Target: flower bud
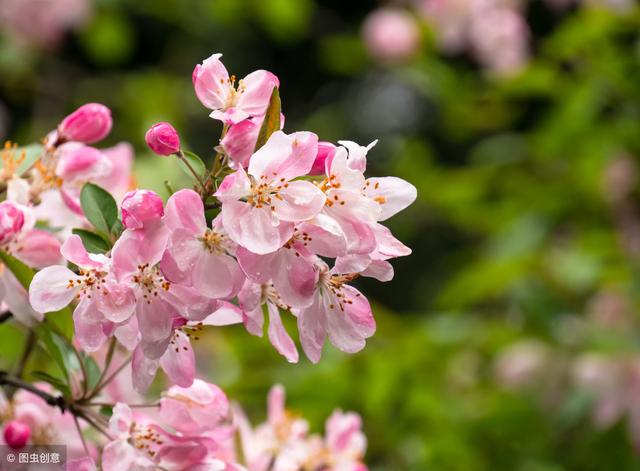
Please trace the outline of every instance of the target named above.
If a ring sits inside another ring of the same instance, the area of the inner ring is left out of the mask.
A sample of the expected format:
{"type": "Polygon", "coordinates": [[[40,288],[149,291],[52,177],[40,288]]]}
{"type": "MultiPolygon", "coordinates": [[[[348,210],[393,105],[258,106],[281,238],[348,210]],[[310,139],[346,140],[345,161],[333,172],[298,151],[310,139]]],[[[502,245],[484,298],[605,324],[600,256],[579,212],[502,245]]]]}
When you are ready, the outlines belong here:
{"type": "Polygon", "coordinates": [[[112,126],[111,110],[102,104],[94,103],[90,103],[82,106],[65,118],[58,127],[59,137],[66,141],[78,141],[88,144],[96,142],[101,140],[108,135],[112,126]]]}
{"type": "Polygon", "coordinates": [[[336,146],[329,142],[322,141],[318,143],[318,151],[315,160],[311,169],[309,172],[309,175],[321,175],[325,174],[325,163],[327,159],[331,160],[335,154],[336,150],[336,146]]]}
{"type": "Polygon", "coordinates": [[[180,151],[180,139],[178,134],[174,127],[170,124],[165,122],[161,122],[151,127],[147,132],[145,136],[145,140],[150,149],[157,154],[160,155],[166,156],[174,154],[180,151]]]}
{"type": "Polygon", "coordinates": [[[127,193],[124,197],[121,204],[123,225],[128,229],[141,229],[149,224],[160,220],[164,214],[163,201],[155,192],[147,190],[135,190],[127,193]]]}
{"type": "Polygon", "coordinates": [[[28,443],[31,433],[30,427],[26,424],[17,420],[12,420],[6,424],[4,431],[4,437],[5,441],[12,449],[17,450],[21,449],[28,443]]]}
{"type": "Polygon", "coordinates": [[[0,202],[0,243],[6,242],[23,228],[25,221],[25,217],[23,211],[15,204],[9,201],[0,202]]]}

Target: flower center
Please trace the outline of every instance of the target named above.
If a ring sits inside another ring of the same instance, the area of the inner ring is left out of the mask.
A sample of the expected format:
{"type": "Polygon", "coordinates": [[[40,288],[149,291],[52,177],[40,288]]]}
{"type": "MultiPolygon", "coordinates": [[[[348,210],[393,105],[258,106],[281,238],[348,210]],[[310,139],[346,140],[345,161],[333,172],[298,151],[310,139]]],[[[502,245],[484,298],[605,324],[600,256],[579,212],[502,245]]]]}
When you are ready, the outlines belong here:
{"type": "Polygon", "coordinates": [[[171,283],[165,279],[156,266],[150,267],[149,264],[138,265],[138,271],[133,277],[133,281],[137,284],[142,291],[143,297],[147,302],[147,304],[151,304],[151,299],[158,296],[160,290],[168,291],[170,287],[171,283]]]}
{"type": "Polygon", "coordinates": [[[259,181],[251,177],[251,186],[250,195],[247,199],[248,203],[257,208],[261,208],[265,206],[270,207],[271,211],[275,211],[276,209],[272,203],[274,198],[282,201],[283,199],[279,192],[285,188],[288,188],[289,184],[287,183],[285,178],[281,178],[277,183],[265,176],[261,176],[259,181]]]}
{"type": "Polygon", "coordinates": [[[326,200],[325,205],[330,207],[336,204],[345,205],[345,201],[340,199],[340,196],[337,194],[329,194],[332,190],[336,190],[340,188],[341,184],[336,175],[332,174],[320,182],[316,184],[320,190],[324,192],[327,196],[326,200]]]}
{"type": "Polygon", "coordinates": [[[149,427],[143,427],[133,424],[131,434],[131,444],[137,449],[153,459],[156,453],[156,451],[152,449],[163,444],[162,438],[159,433],[149,427]]]}
{"type": "MultiPolygon", "coordinates": [[[[330,309],[334,309],[336,302],[341,311],[345,311],[345,305],[353,304],[352,300],[348,298],[347,294],[343,288],[343,286],[359,277],[359,273],[343,274],[329,274],[328,271],[320,274],[319,282],[326,294],[332,297],[333,301],[329,306],[330,309]]],[[[359,292],[356,296],[360,296],[359,292]]]]}
{"type": "Polygon", "coordinates": [[[205,233],[199,238],[202,242],[206,250],[217,255],[220,255],[226,253],[227,247],[229,241],[227,236],[223,234],[211,229],[207,229],[205,233]]]}
{"type": "Polygon", "coordinates": [[[96,290],[101,291],[107,275],[107,273],[93,269],[91,270],[80,270],[79,274],[80,278],[68,280],[67,289],[79,288],[79,291],[75,299],[79,299],[85,295],[90,300],[95,289],[96,290]]]}

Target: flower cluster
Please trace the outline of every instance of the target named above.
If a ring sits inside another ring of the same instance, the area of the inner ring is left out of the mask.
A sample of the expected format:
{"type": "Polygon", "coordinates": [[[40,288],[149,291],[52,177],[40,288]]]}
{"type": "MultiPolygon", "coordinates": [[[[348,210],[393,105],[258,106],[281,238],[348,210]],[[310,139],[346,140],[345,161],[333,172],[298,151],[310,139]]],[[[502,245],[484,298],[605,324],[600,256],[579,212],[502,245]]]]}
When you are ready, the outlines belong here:
{"type": "Polygon", "coordinates": [[[0,385],[19,389],[0,403],[4,442],[16,449],[31,444],[68,443],[76,470],[104,469],[239,470],[319,470],[362,471],[366,442],[358,415],[336,411],[327,422],[326,438],[310,434],[307,422],[285,411],[282,387],[271,390],[268,422],[253,428],[239,407],[232,407],[220,389],[197,378],[193,345],[207,327],[241,324],[253,335],[262,336],[264,329],[276,350],[292,363],[300,360],[297,346],[286,325],[297,324],[299,342],[308,359],[319,362],[326,340],[344,352],[357,353],[374,333],[377,326],[368,300],[352,283],[361,276],[389,282],[395,274],[389,260],[411,253],[382,223],[411,204],[416,199],[416,188],[396,177],[366,178],[367,154],[376,142],[364,147],[351,141],[323,142],[313,132],[284,132],[277,76],[260,69],[237,81],[214,54],[194,69],[193,80],[196,96],[222,126],[222,134],[208,167],[200,157],[184,149],[177,131],[165,121],[150,128],[144,139],[157,155],[173,158],[192,180],[194,186],[175,191],[169,181],[166,203],[157,193],[131,185],[132,147],[123,143],[105,150],[93,146],[108,135],[113,125],[110,109],[98,103],[85,104],[68,116],[38,144],[21,148],[7,143],[1,154],[0,188],[7,196],[0,204],[0,291],[3,322],[12,317],[31,332],[15,377],[0,370],[0,385]],[[61,376],[39,371],[33,373],[42,383],[28,383],[23,379],[26,360],[37,342],[58,366],[61,376]],[[146,404],[144,415],[133,404],[141,401],[160,368],[172,383],[158,404],[146,404]],[[65,318],[73,318],[73,336],[56,325],[65,318]]]}
{"type": "MultiPolygon", "coordinates": [[[[511,75],[522,69],[528,62],[530,53],[529,42],[530,34],[526,16],[527,0],[412,0],[412,11],[396,7],[383,7],[372,12],[364,23],[363,36],[366,46],[373,57],[385,62],[404,60],[416,55],[420,46],[419,22],[424,22],[433,29],[439,49],[448,54],[467,52],[484,68],[496,75],[511,75]]],[[[586,6],[606,8],[623,12],[631,7],[632,2],[628,0],[584,0],[586,6]]],[[[577,3],[577,0],[544,0],[551,9],[559,11],[577,3]]]]}
{"type": "MultiPolygon", "coordinates": [[[[269,339],[276,349],[290,361],[298,361],[298,351],[280,316],[288,312],[296,319],[303,351],[314,362],[318,362],[326,339],[344,352],[358,352],[376,329],[369,302],[351,283],[361,275],[388,282],[394,275],[389,259],[411,253],[380,223],[410,205],[417,195],[414,186],[396,177],[365,178],[366,154],[371,149],[345,140],[335,145],[321,141],[311,132],[284,133],[280,128],[280,110],[269,106],[279,87],[278,78],[266,71],[255,71],[236,83],[215,54],[194,69],[193,80],[197,97],[224,126],[225,132],[218,149],[216,174],[199,175],[183,151],[176,131],[166,122],[150,128],[145,140],[159,155],[175,155],[192,170],[197,186],[172,193],[165,205],[157,193],[137,189],[125,194],[120,203],[123,230],[106,253],[90,253],[77,233],[66,237],[61,247],[62,256],[78,269],[74,270],[60,264],[47,267],[36,274],[30,287],[31,306],[39,313],[57,311],[75,300],[74,321],[77,340],[85,351],[97,351],[112,336],[133,353],[134,383],[139,390],[146,390],[158,368],[162,368],[174,383],[187,388],[194,380],[195,366],[191,342],[203,326],[243,322],[250,334],[262,335],[266,311],[269,339]],[[274,118],[278,123],[261,146],[256,144],[274,118]]],[[[87,105],[69,117],[47,138],[47,155],[55,160],[56,189],[70,210],[82,213],[80,183],[99,182],[113,193],[108,184],[113,165],[105,155],[87,144],[101,139],[111,126],[107,112],[98,105],[87,105]]]]}
{"type": "MultiPolygon", "coordinates": [[[[189,388],[174,386],[163,392],[159,403],[133,407],[121,402],[114,404],[105,434],[84,445],[74,430],[72,414],[53,409],[40,397],[32,392],[21,390],[10,400],[0,395],[0,420],[3,424],[0,442],[18,451],[27,445],[66,444],[69,458],[67,469],[74,471],[89,471],[98,469],[97,463],[103,471],[167,469],[171,470],[246,471],[289,470],[366,471],[366,467],[362,461],[366,448],[366,439],[361,430],[361,419],[356,413],[337,410],[327,419],[325,437],[309,433],[309,423],[285,409],[283,387],[278,385],[271,389],[268,400],[268,420],[254,428],[238,405],[232,406],[223,391],[215,385],[196,379],[189,388]]],[[[38,384],[42,391],[53,392],[48,385],[38,384]]]]}

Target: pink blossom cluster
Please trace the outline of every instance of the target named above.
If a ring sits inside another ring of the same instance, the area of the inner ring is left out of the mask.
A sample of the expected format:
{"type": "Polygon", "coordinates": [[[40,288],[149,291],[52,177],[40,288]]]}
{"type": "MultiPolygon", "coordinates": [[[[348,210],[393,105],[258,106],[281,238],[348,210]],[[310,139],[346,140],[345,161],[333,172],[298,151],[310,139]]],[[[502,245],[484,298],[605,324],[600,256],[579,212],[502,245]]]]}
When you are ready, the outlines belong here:
{"type": "MultiPolygon", "coordinates": [[[[29,445],[45,446],[64,443],[67,447],[69,462],[66,468],[72,471],[91,471],[99,468],[105,471],[133,470],[210,471],[281,471],[290,470],[367,471],[363,460],[367,441],[361,429],[361,418],[353,412],[334,411],[325,424],[325,437],[310,433],[309,422],[285,409],[283,387],[278,385],[271,389],[268,399],[268,419],[263,423],[253,427],[239,405],[231,405],[224,392],[216,385],[197,379],[187,388],[174,386],[163,392],[160,403],[140,406],[117,402],[113,407],[107,430],[90,441],[81,441],[75,430],[71,413],[53,408],[33,392],[21,390],[10,400],[0,394],[0,442],[18,451],[29,445]]],[[[36,383],[42,391],[53,392],[47,384],[36,383]]]]}
{"type": "MultiPolygon", "coordinates": [[[[60,252],[77,270],[61,265],[48,266],[36,274],[30,287],[31,306],[39,313],[53,312],[75,302],[74,316],[76,339],[85,351],[97,351],[112,336],[133,353],[134,384],[141,391],[146,389],[160,367],[174,383],[187,388],[195,376],[195,363],[191,342],[202,327],[243,322],[250,333],[262,336],[265,312],[268,319],[268,337],[275,348],[291,362],[298,361],[298,351],[282,320],[283,313],[297,322],[301,346],[311,361],[318,362],[326,339],[343,351],[353,353],[361,350],[376,328],[369,301],[351,283],[361,275],[389,282],[394,272],[388,260],[411,252],[381,223],[409,205],[416,197],[415,187],[396,177],[365,178],[366,154],[375,143],[365,147],[346,140],[335,144],[320,142],[312,132],[273,132],[262,147],[255,149],[267,108],[278,79],[267,71],[255,71],[236,83],[216,54],[197,66],[192,76],[196,94],[214,118],[223,121],[226,132],[219,145],[222,158],[229,164],[211,196],[219,212],[208,222],[202,190],[183,189],[173,193],[165,204],[156,193],[146,190],[132,190],[121,199],[123,231],[108,254],[89,253],[78,235],[67,236],[60,252]]],[[[102,153],[86,144],[99,139],[110,126],[105,113],[83,107],[84,115],[68,117],[47,140],[61,182],[57,190],[66,206],[80,213],[78,182],[94,181],[108,186],[113,165],[102,153]]],[[[168,123],[154,126],[146,135],[150,147],[162,155],[182,155],[178,135],[168,123]]]]}
{"type": "Polygon", "coordinates": [[[156,192],[131,187],[132,148],[126,143],[106,150],[95,147],[112,129],[111,110],[96,102],[79,107],[46,136],[41,146],[21,148],[8,144],[1,155],[0,186],[8,195],[0,205],[0,287],[5,319],[12,317],[42,340],[64,373],[61,379],[38,371],[45,384],[25,383],[20,366],[17,378],[0,371],[0,385],[22,388],[0,411],[6,442],[17,448],[28,443],[51,443],[49,435],[62,439],[76,425],[77,469],[94,469],[94,462],[101,462],[102,469],[263,470],[315,469],[361,471],[366,442],[358,415],[336,411],[328,421],[326,438],[308,434],[308,424],[285,411],[283,390],[277,386],[270,395],[268,422],[254,428],[217,387],[197,379],[194,345],[208,326],[243,325],[249,333],[262,337],[265,325],[271,345],[291,363],[299,360],[298,347],[286,325],[296,323],[301,349],[314,364],[320,360],[326,340],[345,353],[359,352],[377,326],[368,300],[353,284],[361,275],[389,282],[394,274],[390,260],[411,253],[382,223],[415,201],[416,187],[397,177],[366,177],[367,154],[376,142],[364,147],[351,141],[323,142],[311,131],[284,133],[277,76],[260,69],[236,81],[215,53],[193,70],[193,83],[197,97],[223,129],[210,170],[198,156],[183,149],[178,133],[168,122],[155,125],[144,136],[149,147],[158,155],[174,158],[193,178],[193,187],[171,191],[166,203],[156,192]],[[164,393],[157,412],[139,413],[131,399],[147,391],[160,368],[173,386],[164,393]],[[45,313],[73,316],[73,338],[54,329],[45,313]],[[94,407],[115,404],[108,431],[105,416],[94,407]],[[88,442],[84,428],[97,430],[104,439],[88,442]],[[129,375],[131,390],[122,386],[122,371],[129,375]],[[118,369],[111,369],[113,358],[127,358],[118,369]],[[241,436],[242,454],[235,449],[235,432],[241,436]],[[94,357],[104,359],[104,371],[100,372],[94,357]]]}
{"type": "MultiPolygon", "coordinates": [[[[484,68],[495,75],[508,76],[518,72],[528,63],[530,54],[529,41],[529,28],[525,15],[528,2],[524,0],[412,0],[410,9],[397,6],[379,8],[371,13],[364,22],[362,33],[365,44],[371,56],[383,62],[394,62],[406,60],[416,56],[420,48],[420,23],[426,23],[433,30],[439,49],[446,53],[453,54],[468,52],[484,68]]],[[[584,0],[585,6],[607,8],[618,11],[627,11],[633,3],[629,0],[584,0]]],[[[553,10],[560,10],[579,2],[576,0],[544,0],[553,10]]]]}

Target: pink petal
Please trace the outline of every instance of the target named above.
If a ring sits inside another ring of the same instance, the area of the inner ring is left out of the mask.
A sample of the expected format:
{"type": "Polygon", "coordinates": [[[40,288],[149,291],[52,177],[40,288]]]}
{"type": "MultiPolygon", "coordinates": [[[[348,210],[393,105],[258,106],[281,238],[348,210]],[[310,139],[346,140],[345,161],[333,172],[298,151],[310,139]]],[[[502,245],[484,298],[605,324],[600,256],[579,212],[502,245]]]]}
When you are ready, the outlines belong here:
{"type": "Polygon", "coordinates": [[[132,145],[126,142],[122,142],[113,147],[102,150],[103,154],[111,163],[111,171],[107,174],[95,180],[102,187],[113,193],[119,194],[123,193],[129,189],[132,180],[131,173],[134,156],[134,151],[132,145]]]}
{"type": "Polygon", "coordinates": [[[173,194],[168,200],[165,209],[165,222],[170,229],[184,229],[189,231],[194,234],[200,235],[204,233],[207,228],[204,212],[204,207],[201,198],[195,191],[188,189],[183,189],[173,194]]]}
{"type": "Polygon", "coordinates": [[[287,181],[299,176],[306,175],[313,165],[317,151],[318,138],[315,134],[308,132],[300,132],[287,135],[281,131],[276,131],[263,146],[252,156],[249,164],[248,173],[258,179],[263,176],[276,181],[283,178],[287,181]]]}
{"type": "Polygon", "coordinates": [[[195,289],[202,294],[210,298],[226,298],[234,295],[233,290],[236,285],[235,280],[242,274],[236,260],[226,254],[218,255],[212,254],[205,250],[201,250],[201,255],[197,258],[192,274],[192,282],[195,289]]]}
{"type": "Polygon", "coordinates": [[[271,303],[267,303],[269,315],[269,322],[268,333],[269,339],[278,352],[284,356],[290,363],[297,363],[299,358],[297,349],[293,341],[283,326],[281,318],[277,307],[271,303]]]}
{"type": "Polygon", "coordinates": [[[286,395],[284,387],[280,384],[276,384],[269,390],[267,401],[267,405],[268,423],[273,424],[277,424],[282,422],[282,420],[286,418],[286,412],[285,407],[286,395]]]}
{"type": "Polygon", "coordinates": [[[204,325],[219,326],[238,324],[243,322],[243,311],[237,306],[228,302],[224,301],[221,303],[221,307],[207,317],[202,322],[204,325]]]}
{"type": "Polygon", "coordinates": [[[236,256],[240,265],[245,274],[255,283],[263,284],[268,282],[272,277],[276,269],[276,260],[279,256],[279,251],[274,252],[262,255],[256,254],[239,245],[236,251],[236,256]]]}
{"type": "Polygon", "coordinates": [[[344,232],[337,221],[323,213],[320,213],[311,220],[300,224],[298,228],[299,233],[305,233],[310,238],[306,241],[306,247],[311,253],[326,257],[335,258],[345,254],[347,250],[347,241],[344,232]]]}
{"type": "Polygon", "coordinates": [[[337,298],[335,294],[324,291],[323,296],[323,304],[327,321],[327,333],[332,344],[338,348],[348,353],[355,353],[365,347],[365,339],[371,336],[375,331],[376,326],[370,306],[366,298],[354,288],[346,285],[341,288],[343,298],[337,298]],[[348,299],[352,304],[346,303],[348,299]]]}
{"type": "Polygon", "coordinates": [[[103,317],[97,308],[97,303],[87,298],[83,298],[75,310],[73,315],[75,330],[75,336],[81,347],[88,352],[94,352],[100,349],[107,339],[103,327],[103,317]]]}
{"type": "Polygon", "coordinates": [[[163,370],[167,375],[172,383],[185,388],[191,386],[195,377],[195,358],[194,353],[188,338],[182,331],[176,330],[173,336],[165,354],[160,358],[160,364],[163,370]]]}
{"type": "Polygon", "coordinates": [[[259,254],[264,254],[273,252],[282,246],[291,236],[293,232],[293,223],[282,223],[275,225],[269,209],[265,207],[255,208],[246,203],[233,201],[223,203],[222,212],[224,225],[228,232],[230,238],[235,242],[245,247],[252,252],[259,254]]]}
{"type": "Polygon", "coordinates": [[[310,182],[306,181],[293,181],[286,184],[289,185],[278,193],[283,199],[274,198],[272,204],[276,208],[274,214],[281,220],[294,222],[303,221],[313,218],[321,211],[325,204],[326,198],[323,192],[317,186],[310,182]]]}
{"type": "Polygon", "coordinates": [[[363,194],[380,204],[381,208],[381,212],[378,218],[379,221],[384,221],[407,207],[414,202],[417,196],[417,190],[413,185],[397,177],[384,177],[380,178],[370,178],[366,181],[363,194]]]}
{"type": "Polygon", "coordinates": [[[233,201],[244,198],[250,194],[251,184],[249,179],[244,169],[240,168],[235,172],[226,176],[223,180],[215,194],[218,199],[224,203],[228,201],[233,201]]]}
{"type": "Polygon", "coordinates": [[[150,301],[139,299],[136,310],[139,327],[141,334],[141,343],[145,356],[152,359],[160,358],[164,354],[172,334],[173,318],[176,313],[175,309],[165,301],[156,297],[150,301]]]}
{"type": "Polygon", "coordinates": [[[372,260],[368,267],[362,271],[362,275],[365,276],[374,278],[382,282],[387,282],[392,280],[394,276],[394,271],[393,267],[389,262],[382,260],[372,260]]]}
{"type": "Polygon", "coordinates": [[[36,273],[30,285],[29,292],[29,300],[33,308],[37,311],[42,313],[53,312],[61,309],[67,306],[73,299],[77,292],[77,288],[69,288],[70,284],[79,278],[76,274],[64,266],[50,266],[36,273]]]}
{"type": "Polygon", "coordinates": [[[318,363],[321,357],[322,351],[326,336],[326,316],[322,297],[318,292],[314,297],[312,305],[302,310],[298,314],[298,327],[301,343],[304,351],[308,358],[314,363],[318,363]]]}
{"type": "Polygon", "coordinates": [[[312,262],[299,254],[295,248],[284,248],[278,251],[279,255],[273,271],[273,283],[278,293],[285,304],[296,307],[305,307],[311,304],[316,285],[318,278],[318,274],[312,262]]]}
{"type": "Polygon", "coordinates": [[[61,248],[61,252],[64,257],[71,262],[80,267],[89,268],[102,268],[106,261],[106,257],[99,255],[89,254],[86,250],[81,239],[78,235],[72,234],[66,239],[61,248]]]}
{"type": "Polygon", "coordinates": [[[149,359],[143,354],[142,349],[139,347],[134,350],[132,361],[132,382],[135,389],[139,393],[144,394],[152,383],[159,366],[159,359],[149,359]]]}
{"type": "Polygon", "coordinates": [[[239,97],[237,103],[238,107],[251,116],[257,116],[265,113],[269,103],[270,97],[274,87],[279,87],[279,79],[273,74],[264,70],[258,70],[251,73],[241,80],[242,84],[238,86],[244,88],[239,97]]]}
{"type": "Polygon", "coordinates": [[[101,294],[96,294],[98,305],[100,310],[106,319],[115,323],[120,323],[129,319],[134,312],[136,307],[136,299],[133,290],[128,286],[116,282],[112,278],[102,285],[101,294]]]}
{"type": "MultiPolygon", "coordinates": [[[[171,233],[167,250],[171,257],[175,266],[179,273],[177,279],[190,279],[196,263],[206,250],[202,241],[197,238],[196,233],[186,229],[176,229],[171,233]]],[[[170,277],[173,281],[176,276],[170,277]]],[[[205,232],[203,231],[197,235],[201,235],[205,232]]]]}
{"type": "Polygon", "coordinates": [[[43,268],[50,265],[59,264],[64,262],[61,254],[61,245],[57,238],[49,232],[38,229],[33,229],[21,235],[20,242],[21,247],[15,255],[22,261],[28,265],[35,268],[43,268]]]}

